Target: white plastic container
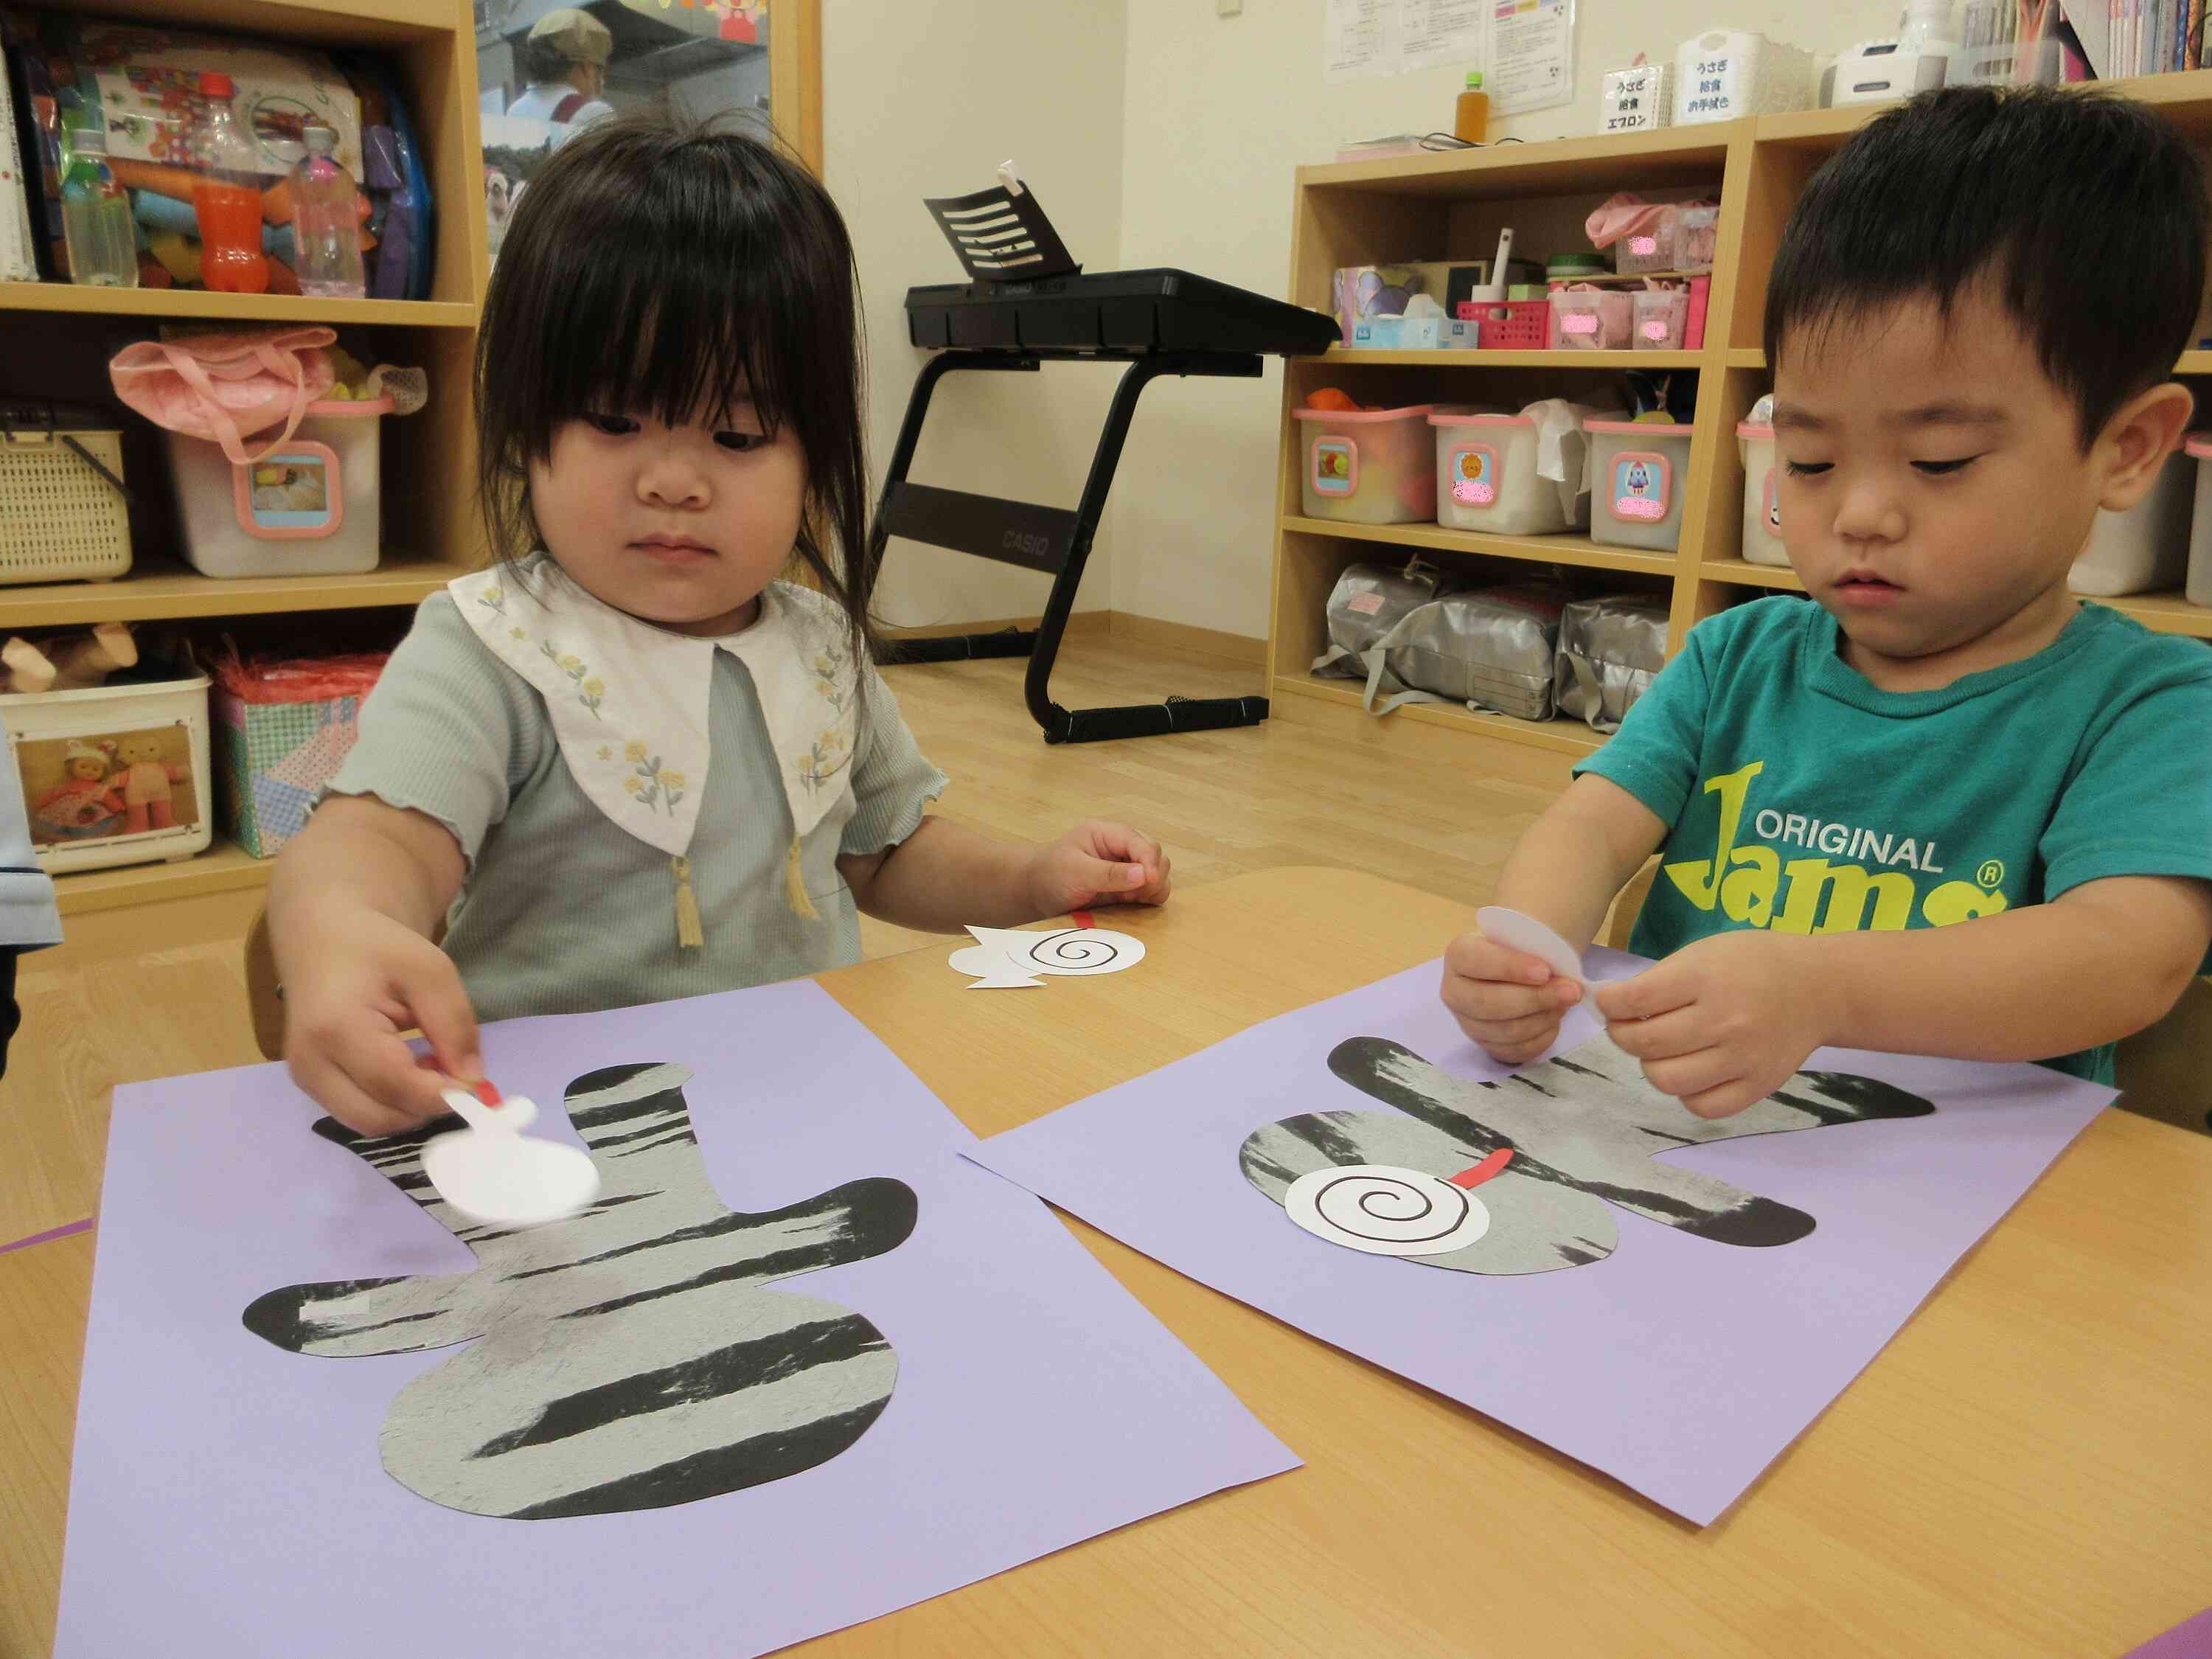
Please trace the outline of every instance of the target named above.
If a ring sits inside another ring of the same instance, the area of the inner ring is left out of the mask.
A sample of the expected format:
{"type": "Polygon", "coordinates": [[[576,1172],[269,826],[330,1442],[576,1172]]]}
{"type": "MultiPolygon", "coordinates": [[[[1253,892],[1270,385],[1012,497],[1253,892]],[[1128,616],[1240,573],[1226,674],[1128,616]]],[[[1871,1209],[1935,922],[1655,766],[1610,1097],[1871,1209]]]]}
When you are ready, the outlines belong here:
{"type": "Polygon", "coordinates": [[[1726,121],[1749,115],[1782,112],[1812,107],[1815,61],[1814,53],[1776,41],[1755,31],[1711,30],[1681,43],[1676,51],[1673,116],[1675,125],[1726,121]]]}
{"type": "Polygon", "coordinates": [[[1589,435],[1593,541],[1671,553],[1678,548],[1692,428],[1688,425],[1586,419],[1583,428],[1589,435]]]}
{"type": "Polygon", "coordinates": [[[2185,445],[2185,454],[2199,462],[2195,498],[2194,520],[2184,597],[2191,604],[2212,606],[2212,467],[2203,464],[2212,459],[2212,432],[2191,434],[2185,445]]]}
{"type": "MultiPolygon", "coordinates": [[[[248,467],[234,467],[215,442],[172,432],[167,434],[172,477],[189,562],[204,574],[221,578],[366,573],[377,568],[380,552],[380,429],[392,400],[332,400],[311,404],[293,437],[248,467]]],[[[247,453],[258,453],[270,434],[247,437],[247,453]]]]}
{"type": "Polygon", "coordinates": [[[0,696],[0,708],[22,787],[36,859],[49,874],[136,863],[179,860],[204,851],[211,842],[213,809],[210,769],[208,678],[196,676],[143,685],[118,684],[82,690],[0,696]]]}
{"type": "Polygon", "coordinates": [[[1772,426],[1746,422],[1736,428],[1745,477],[1741,555],[1747,562],[1786,567],[1789,562],[1780,532],[1778,483],[1779,465],[1772,426]]]}
{"type": "Polygon", "coordinates": [[[1560,484],[1538,474],[1539,431],[1534,417],[1523,415],[1439,411],[1427,417],[1436,434],[1436,519],[1440,525],[1488,533],[1521,536],[1559,533],[1576,527],[1562,505],[1560,484]]]}
{"type": "Polygon", "coordinates": [[[2095,597],[2111,597],[2181,586],[2189,571],[2195,467],[2187,453],[2178,452],[2167,459],[2151,490],[2124,514],[2098,511],[2087,547],[2071,566],[2067,584],[2074,592],[2095,597]]]}
{"type": "Polygon", "coordinates": [[[1304,408],[1293,411],[1303,429],[1302,490],[1304,512],[1307,517],[1370,525],[1432,520],[1436,508],[1436,453],[1426,420],[1437,406],[1426,404],[1383,410],[1342,411],[1304,408]]]}

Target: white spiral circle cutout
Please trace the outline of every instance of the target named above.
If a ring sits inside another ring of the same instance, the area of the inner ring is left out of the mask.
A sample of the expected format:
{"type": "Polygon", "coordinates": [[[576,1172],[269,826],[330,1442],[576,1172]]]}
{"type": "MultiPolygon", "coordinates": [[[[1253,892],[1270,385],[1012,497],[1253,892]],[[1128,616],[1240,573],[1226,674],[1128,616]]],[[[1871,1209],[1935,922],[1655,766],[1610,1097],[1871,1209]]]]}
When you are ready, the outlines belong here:
{"type": "Polygon", "coordinates": [[[1146,951],[1142,939],[1107,928],[1077,928],[1020,937],[1035,941],[1014,954],[1018,964],[1046,975],[1078,976],[1111,973],[1131,967],[1142,959],[1146,951]]]}
{"type": "Polygon", "coordinates": [[[1487,1207],[1468,1190],[1427,1174],[1395,1166],[1348,1165],[1308,1172],[1289,1186],[1283,1200],[1287,1215],[1301,1228],[1324,1240],[1370,1254],[1404,1257],[1440,1255],[1472,1244],[1486,1236],[1492,1220],[1487,1207]]]}

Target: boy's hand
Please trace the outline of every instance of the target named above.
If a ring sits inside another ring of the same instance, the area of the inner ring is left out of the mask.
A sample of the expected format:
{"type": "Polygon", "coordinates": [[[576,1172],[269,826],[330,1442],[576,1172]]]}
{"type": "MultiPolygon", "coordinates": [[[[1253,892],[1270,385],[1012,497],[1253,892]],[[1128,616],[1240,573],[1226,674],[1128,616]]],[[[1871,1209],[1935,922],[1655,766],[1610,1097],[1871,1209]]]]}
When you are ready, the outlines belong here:
{"type": "Polygon", "coordinates": [[[1162,904],[1171,893],[1170,860],[1158,842],[1116,823],[1091,821],[1031,853],[1027,875],[1028,891],[1036,916],[1051,916],[1103,904],[1162,904]]]}
{"type": "Polygon", "coordinates": [[[1742,930],[1700,939],[1631,979],[1596,987],[1595,1001],[1615,1044],[1641,1061],[1647,1080],[1703,1118],[1722,1118],[1740,1112],[1781,1086],[1825,1041],[1820,994],[1802,959],[1809,940],[1795,936],[1742,930]]]}
{"type": "Polygon", "coordinates": [[[475,1016],[453,963],[438,946],[395,921],[358,907],[347,907],[315,930],[317,948],[313,965],[286,981],[286,1059],[295,1082],[339,1121],[363,1134],[385,1135],[410,1130],[448,1111],[441,1096],[449,1078],[471,1081],[483,1077],[475,1016]],[[439,1071],[424,1069],[400,1033],[419,1028],[433,1044],[439,1071]]]}
{"type": "Polygon", "coordinates": [[[1456,938],[1445,952],[1442,999],[1468,1036],[1499,1063],[1519,1066],[1536,1058],[1557,1041],[1564,1012],[1581,1000],[1582,988],[1576,981],[1559,975],[1539,958],[1504,947],[1475,931],[1456,938]]]}

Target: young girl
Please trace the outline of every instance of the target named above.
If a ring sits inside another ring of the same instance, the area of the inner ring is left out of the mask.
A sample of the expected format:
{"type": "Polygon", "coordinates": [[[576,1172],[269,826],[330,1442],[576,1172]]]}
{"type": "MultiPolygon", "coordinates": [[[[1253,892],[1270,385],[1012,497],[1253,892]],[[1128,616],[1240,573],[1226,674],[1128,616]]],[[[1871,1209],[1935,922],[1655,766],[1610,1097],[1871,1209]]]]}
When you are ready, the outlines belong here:
{"type": "Polygon", "coordinates": [[[839,213],[814,179],[754,139],[629,118],[580,134],[543,167],[512,222],[484,309],[475,370],[481,497],[501,563],[428,599],[363,711],[359,740],[313,820],[277,861],[270,898],[270,932],[287,996],[288,1059],[296,1081],[337,1119],[367,1133],[391,1133],[442,1113],[440,1077],[418,1066],[399,1033],[419,1026],[447,1076],[480,1077],[476,1020],[624,1006],[802,975],[859,959],[856,909],[915,929],[1018,924],[1096,903],[1164,902],[1170,865],[1156,842],[1113,823],[1090,823],[1042,848],[1006,848],[924,811],[947,781],[921,755],[871,660],[854,260],[839,213]],[[797,561],[821,591],[775,579],[797,561]]]}

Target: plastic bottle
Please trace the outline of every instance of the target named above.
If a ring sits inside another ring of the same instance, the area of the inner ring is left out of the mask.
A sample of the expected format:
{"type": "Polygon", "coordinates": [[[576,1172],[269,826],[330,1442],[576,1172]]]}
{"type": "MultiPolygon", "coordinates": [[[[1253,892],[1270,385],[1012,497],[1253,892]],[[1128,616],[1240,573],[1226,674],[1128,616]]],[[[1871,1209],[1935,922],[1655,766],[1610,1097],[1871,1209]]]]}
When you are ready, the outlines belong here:
{"type": "Polygon", "coordinates": [[[205,113],[192,136],[192,150],[203,178],[193,191],[193,204],[201,239],[203,278],[207,289],[258,295],[269,287],[268,263],[262,251],[262,199],[258,154],[244,123],[234,109],[234,85],[228,75],[210,71],[200,76],[199,90],[205,113]]]}
{"type": "Polygon", "coordinates": [[[1467,73],[1464,90],[1457,96],[1454,129],[1455,137],[1470,144],[1484,143],[1486,136],[1489,100],[1487,94],[1482,91],[1483,71],[1471,70],[1467,73]]]}
{"type": "Polygon", "coordinates": [[[1945,82],[1949,56],[1960,49],[1959,32],[1954,26],[1953,0],[1910,0],[1900,19],[1898,58],[1900,66],[1911,64],[1914,91],[1940,88],[1945,82]]]}
{"type": "Polygon", "coordinates": [[[105,133],[95,127],[82,127],[68,133],[69,158],[61,191],[64,234],[72,283],[94,286],[135,288],[138,283],[136,235],[129,198],[106,164],[105,133]]]}
{"type": "Polygon", "coordinates": [[[366,295],[364,267],[360,248],[357,197],[353,179],[333,157],[337,135],[328,127],[310,125],[304,132],[308,155],[296,165],[290,178],[296,245],[295,268],[303,295],[361,298],[366,295]]]}

